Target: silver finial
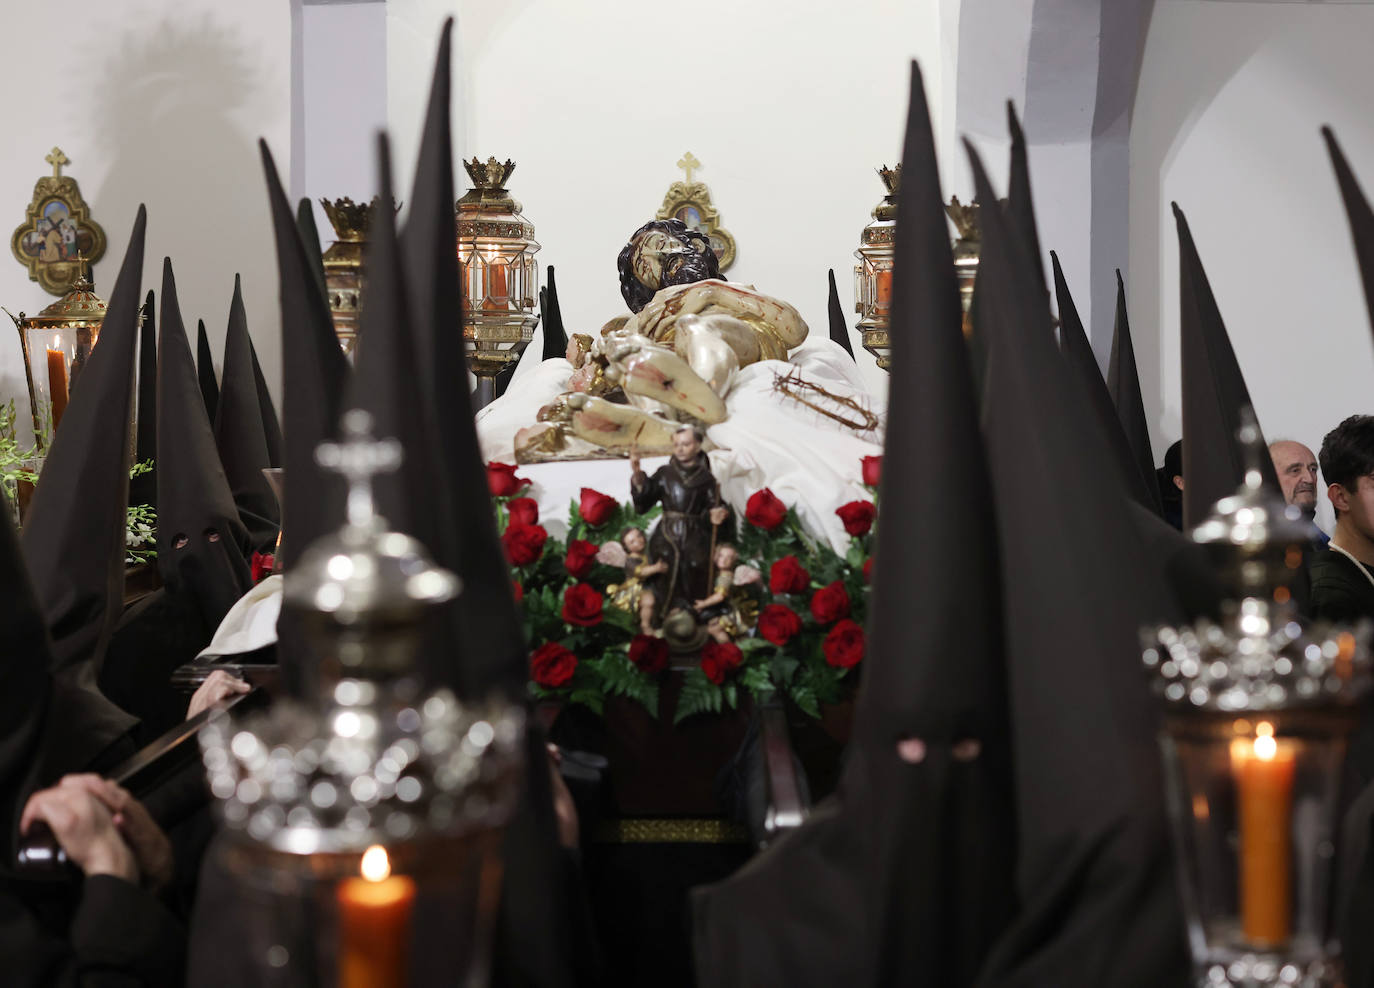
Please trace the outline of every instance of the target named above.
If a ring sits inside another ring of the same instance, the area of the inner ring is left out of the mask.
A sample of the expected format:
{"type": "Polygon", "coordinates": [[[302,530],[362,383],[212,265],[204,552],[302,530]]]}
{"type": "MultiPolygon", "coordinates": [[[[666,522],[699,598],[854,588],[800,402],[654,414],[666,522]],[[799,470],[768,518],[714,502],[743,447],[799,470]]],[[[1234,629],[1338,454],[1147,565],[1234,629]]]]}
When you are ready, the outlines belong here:
{"type": "Polygon", "coordinates": [[[340,442],[324,442],[317,447],[314,458],[320,466],[343,476],[348,486],[346,506],[348,526],[367,530],[380,520],[375,511],[373,493],[373,476],[396,470],[404,457],[398,439],[373,440],[372,435],[372,416],[364,410],[352,409],[344,414],[341,423],[344,439],[340,442]]]}

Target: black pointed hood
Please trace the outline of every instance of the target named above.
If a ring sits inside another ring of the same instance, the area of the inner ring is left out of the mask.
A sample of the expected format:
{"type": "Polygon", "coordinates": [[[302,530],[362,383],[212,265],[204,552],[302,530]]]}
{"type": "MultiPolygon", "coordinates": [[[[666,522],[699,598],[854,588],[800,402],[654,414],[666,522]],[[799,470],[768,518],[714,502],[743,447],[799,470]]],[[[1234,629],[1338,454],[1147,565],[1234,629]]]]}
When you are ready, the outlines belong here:
{"type": "MultiPolygon", "coordinates": [[[[892,379],[870,618],[868,656],[856,712],[852,759],[867,761],[868,812],[861,812],[878,855],[870,867],[871,920],[882,932],[872,984],[969,984],[1006,921],[1012,897],[1013,812],[996,536],[992,524],[991,486],[978,423],[978,411],[927,103],[920,72],[913,64],[893,277],[892,379]],[[911,765],[898,757],[897,741],[917,737],[925,744],[923,761],[911,765]],[[924,463],[941,463],[942,483],[923,484],[918,477],[924,463]],[[953,651],[962,655],[957,670],[938,657],[953,651]],[[960,751],[972,741],[980,752],[970,761],[960,751]]],[[[848,777],[841,783],[847,801],[853,788],[848,777]]]]}
{"type": "MultiPolygon", "coordinates": [[[[344,488],[340,477],[318,466],[314,454],[318,443],[336,436],[349,369],[335,334],[326,298],[320,287],[266,142],[259,142],[276,240],[280,293],[283,379],[284,411],[282,550],[288,565],[315,539],[337,529],[343,523],[344,488]]],[[[278,623],[278,656],[289,691],[300,696],[312,689],[315,660],[292,611],[284,608],[278,623]]]]}
{"type": "Polygon", "coordinates": [[[1134,454],[1121,427],[1115,408],[1067,284],[1057,254],[1051,250],[1052,269],[1060,322],[1060,348],[1080,389],[1085,409],[1091,411],[1110,449],[1121,479],[1129,495],[1145,508],[1155,509],[1157,494],[1151,495],[1152,485],[1147,484],[1137,465],[1134,454]]]}
{"type": "Polygon", "coordinates": [[[146,215],[140,206],[127,251],[104,318],[98,342],[87,359],[45,463],[21,538],[36,595],[44,611],[53,641],[54,671],[67,671],[83,665],[94,675],[122,610],[130,455],[130,429],[146,215]]]}
{"type": "Polygon", "coordinates": [[[216,419],[219,396],[219,389],[213,361],[213,354],[203,320],[199,320],[197,331],[197,366],[199,385],[203,398],[203,402],[208,420],[212,422],[216,419]]]}
{"type": "Polygon", "coordinates": [[[1040,284],[1047,294],[1042,250],[1035,218],[1028,163],[1028,151],[1024,134],[1013,103],[1009,100],[1007,104],[1007,113],[1010,136],[1010,151],[1009,182],[1005,208],[1014,221],[1015,228],[1025,239],[1040,284]]]}
{"type": "Polygon", "coordinates": [[[868,644],[852,739],[837,802],[824,803],[800,830],[768,850],[737,876],[698,896],[698,973],[703,984],[733,986],[800,983],[945,986],[970,984],[1006,920],[1013,899],[1011,847],[1014,839],[995,530],[969,355],[961,332],[962,312],[942,201],[935,149],[921,75],[913,65],[893,280],[892,386],[868,644]],[[913,763],[900,758],[896,744],[905,738],[924,742],[923,758],[913,763]],[[940,463],[944,482],[932,486],[916,478],[922,463],[940,463]],[[956,668],[939,657],[953,651],[962,657],[956,668]]]}
{"type": "Polygon", "coordinates": [[[1327,126],[1321,129],[1336,175],[1350,228],[1372,326],[1374,326],[1374,214],[1331,128],[1327,126]]]}
{"type": "Polygon", "coordinates": [[[1119,268],[1116,272],[1117,290],[1114,330],[1107,375],[1107,388],[1137,467],[1152,497],[1151,508],[1162,517],[1163,512],[1149,432],[1148,422],[1141,390],[1130,331],[1123,280],[1119,268]]]}
{"type": "MultiPolygon", "coordinates": [[[[417,383],[433,410],[440,452],[431,469],[442,478],[434,487],[447,492],[447,514],[454,524],[431,549],[437,562],[460,575],[464,585],[451,614],[450,633],[461,643],[438,673],[441,681],[456,685],[462,696],[481,696],[500,691],[513,698],[524,696],[528,652],[498,536],[476,430],[461,334],[462,303],[455,257],[457,251],[450,124],[452,18],[442,30],[407,222],[401,242],[409,287],[410,312],[424,372],[417,383]]],[[[497,983],[541,984],[549,988],[603,983],[588,966],[586,906],[558,839],[548,775],[542,771],[543,733],[532,723],[525,740],[533,772],[527,773],[524,796],[507,830],[498,930],[497,983]]]]}
{"type": "Polygon", "coordinates": [[[843,348],[851,357],[855,357],[849,335],[849,328],[846,321],[844,311],[840,301],[834,270],[830,269],[828,273],[828,303],[829,333],[831,340],[843,348]]]}
{"type": "MultiPolygon", "coordinates": [[[[428,547],[445,543],[450,521],[447,511],[446,476],[435,476],[434,463],[442,456],[434,432],[431,409],[423,390],[416,387],[420,366],[393,210],[378,209],[370,226],[364,264],[369,276],[361,314],[348,406],[370,412],[374,437],[394,437],[402,444],[403,458],[398,470],[374,478],[374,494],[379,512],[398,530],[412,535],[428,547]]],[[[377,138],[380,202],[393,201],[393,181],[388,139],[383,134],[377,138]]],[[[460,643],[450,638],[442,650],[446,662],[460,643]]],[[[445,681],[441,670],[428,670],[432,677],[445,681]]]]}
{"type": "Polygon", "coordinates": [[[560,358],[566,355],[568,341],[557,293],[554,267],[550,264],[547,268],[547,287],[541,290],[541,311],[543,315],[543,342],[542,359],[560,358]]]}
{"type": "Polygon", "coordinates": [[[273,492],[262,471],[271,464],[259,395],[252,345],[247,326],[240,279],[236,274],[227,327],[218,412],[214,425],[216,447],[242,523],[247,531],[249,551],[270,549],[280,529],[279,509],[273,492]]]}
{"type": "MultiPolygon", "coordinates": [[[[1176,617],[1166,589],[1144,551],[1120,477],[1101,466],[1113,458],[1099,430],[1090,427],[1054,341],[1027,235],[1014,229],[1016,214],[984,213],[981,264],[984,315],[989,347],[985,430],[1002,558],[1008,681],[1017,787],[1017,879],[1022,905],[985,969],[983,982],[990,985],[1138,986],[1183,983],[1188,965],[1166,823],[1154,703],[1138,669],[1138,628],[1146,622],[1176,617]]],[[[980,201],[995,201],[976,151],[966,142],[980,201]]]]}
{"type": "Polygon", "coordinates": [[[336,529],[343,521],[343,486],[338,476],[319,467],[314,458],[315,446],[336,436],[348,374],[347,361],[339,347],[325,299],[311,273],[309,249],[303,245],[266,141],[260,143],[276,236],[280,286],[283,375],[291,386],[284,388],[284,463],[283,548],[289,564],[315,539],[336,529]]]}
{"type": "Polygon", "coordinates": [[[9,511],[3,511],[0,520],[0,641],[4,642],[5,655],[0,662],[0,816],[3,845],[7,850],[13,849],[20,807],[28,791],[51,690],[49,671],[52,656],[45,621],[31,585],[9,511]]]}
{"type": "Polygon", "coordinates": [[[170,258],[164,260],[163,270],[158,379],[158,447],[163,458],[158,477],[158,568],[168,592],[195,599],[208,632],[212,633],[232,605],[251,587],[247,555],[248,537],[241,521],[215,445],[213,428],[204,411],[196,371],[180,310],[170,258]]]}
{"type": "Polygon", "coordinates": [[[328,298],[323,261],[323,249],[316,222],[313,206],[309,198],[301,198],[297,203],[296,218],[297,227],[312,271],[317,280],[318,289],[324,297],[328,298]]]}
{"type": "Polygon", "coordinates": [[[451,45],[452,19],[443,27],[407,221],[402,237],[406,272],[410,277],[411,315],[428,380],[423,382],[433,403],[442,456],[436,466],[445,471],[454,527],[451,542],[431,547],[437,562],[461,576],[465,587],[456,604],[464,647],[455,657],[452,675],[465,695],[479,695],[498,688],[522,695],[527,674],[522,627],[495,525],[469,390],[454,383],[468,380],[461,334],[453,328],[462,325],[462,305],[456,263],[456,225],[453,219],[454,187],[450,133],[451,45]]]}
{"type": "Polygon", "coordinates": [[[136,463],[153,462],[153,471],[143,473],[130,479],[129,504],[134,505],[151,505],[155,503],[156,493],[155,464],[156,456],[156,374],[157,361],[155,305],[154,292],[150,288],[140,315],[140,337],[138,371],[138,394],[136,448],[135,459],[136,463]]]}
{"type": "MultiPolygon", "coordinates": [[[[1245,454],[1238,437],[1241,409],[1253,404],[1184,214],[1175,202],[1173,209],[1177,224],[1180,258],[1180,271],[1184,525],[1190,529],[1207,517],[1216,501],[1232,495],[1245,480],[1245,454]]],[[[1260,467],[1265,486],[1279,498],[1283,496],[1270,457],[1262,457],[1260,467]]]]}
{"type": "Polygon", "coordinates": [[[280,421],[265,376],[262,371],[254,345],[249,337],[249,348],[253,372],[270,464],[273,468],[283,466],[284,447],[280,421]]]}

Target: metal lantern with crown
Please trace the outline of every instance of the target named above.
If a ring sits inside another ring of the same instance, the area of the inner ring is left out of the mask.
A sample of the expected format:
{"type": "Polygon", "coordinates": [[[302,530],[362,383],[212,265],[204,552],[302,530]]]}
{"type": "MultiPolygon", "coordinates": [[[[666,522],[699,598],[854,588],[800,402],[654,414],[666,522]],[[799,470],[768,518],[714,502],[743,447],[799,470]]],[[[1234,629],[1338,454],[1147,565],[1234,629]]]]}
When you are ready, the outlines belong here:
{"type": "Polygon", "coordinates": [[[897,207],[902,165],[898,164],[894,169],[884,166],[877,171],[888,193],[872,212],[872,221],[862,230],[860,247],[854,253],[859,262],[855,267],[855,310],[860,314],[859,329],[864,348],[874,355],[880,368],[889,370],[889,322],[892,291],[892,274],[895,251],[895,235],[897,207]]]}
{"type": "Polygon", "coordinates": [[[533,256],[541,247],[534,239],[534,226],[521,214],[522,205],[504,188],[516,166],[510,159],[501,164],[492,156],[484,164],[477,157],[463,164],[474,185],[457,203],[458,251],[464,297],[463,331],[469,369],[477,376],[477,399],[479,407],[494,399],[496,377],[516,364],[532,338],[539,317],[535,310],[539,287],[538,266],[533,256]]]}
{"type": "Polygon", "coordinates": [[[347,524],[307,547],[287,573],[282,607],[294,616],[316,662],[311,702],[278,701],[269,711],[241,718],[225,715],[206,726],[201,736],[204,763],[223,826],[220,860],[257,905],[263,922],[244,948],[262,972],[286,966],[312,972],[306,982],[349,986],[418,983],[465,983],[480,976],[492,913],[489,890],[499,871],[499,836],[514,804],[522,763],[523,711],[504,702],[465,704],[445,689],[429,690],[419,681],[415,659],[429,623],[458,590],[457,577],[434,564],[418,541],[392,530],[373,511],[371,477],[399,464],[399,444],[369,439],[370,417],[354,409],[343,418],[344,442],[320,445],[316,459],[348,480],[347,524]],[[419,909],[443,922],[414,922],[419,909]],[[426,964],[422,977],[411,962],[426,964]]]}
{"type": "Polygon", "coordinates": [[[36,446],[40,452],[45,450],[67,406],[70,394],[84,365],[96,343],[108,304],[95,293],[91,281],[83,274],[67,293],[30,318],[21,311],[17,317],[11,315],[21,338],[36,446]]]}
{"type": "Polygon", "coordinates": [[[351,355],[355,344],[365,284],[363,262],[370,220],[380,201],[379,196],[366,203],[357,203],[348,197],[331,200],[323,198],[319,200],[334,230],[337,238],[322,255],[326,289],[333,327],[344,354],[351,355]]]}
{"type": "Polygon", "coordinates": [[[1249,460],[1244,484],[1235,495],[1219,501],[1210,517],[1194,530],[1193,539],[1206,548],[1227,588],[1220,623],[1202,619],[1189,626],[1153,628],[1143,634],[1144,666],[1165,708],[1161,742],[1189,941],[1198,985],[1212,988],[1277,986],[1328,987],[1340,981],[1339,949],[1331,934],[1331,887],[1338,829],[1341,774],[1347,739],[1372,678],[1368,630],[1305,624],[1297,615],[1292,588],[1313,533],[1309,522],[1261,485],[1260,457],[1268,455],[1248,408],[1241,431],[1249,460]]]}

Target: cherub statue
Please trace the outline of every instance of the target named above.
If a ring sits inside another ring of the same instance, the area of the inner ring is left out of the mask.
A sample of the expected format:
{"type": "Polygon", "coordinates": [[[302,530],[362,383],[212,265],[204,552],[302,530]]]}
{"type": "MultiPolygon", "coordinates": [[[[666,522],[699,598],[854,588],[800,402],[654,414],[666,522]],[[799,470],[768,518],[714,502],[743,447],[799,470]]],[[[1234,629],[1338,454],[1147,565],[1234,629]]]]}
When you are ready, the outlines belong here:
{"type": "Polygon", "coordinates": [[[608,605],[638,617],[641,633],[654,634],[653,621],[655,598],[653,591],[645,586],[645,580],[667,571],[669,565],[664,561],[650,561],[647,552],[647,538],[640,528],[631,526],[623,530],[618,543],[607,543],[597,555],[604,562],[623,567],[626,577],[622,583],[609,585],[607,589],[608,605]]]}
{"type": "Polygon", "coordinates": [[[729,543],[721,543],[716,546],[713,562],[715,573],[713,593],[694,603],[699,619],[706,621],[706,631],[714,641],[725,643],[744,633],[753,625],[756,615],[751,599],[739,588],[752,576],[757,579],[759,571],[739,564],[739,556],[735,546],[729,543]]]}

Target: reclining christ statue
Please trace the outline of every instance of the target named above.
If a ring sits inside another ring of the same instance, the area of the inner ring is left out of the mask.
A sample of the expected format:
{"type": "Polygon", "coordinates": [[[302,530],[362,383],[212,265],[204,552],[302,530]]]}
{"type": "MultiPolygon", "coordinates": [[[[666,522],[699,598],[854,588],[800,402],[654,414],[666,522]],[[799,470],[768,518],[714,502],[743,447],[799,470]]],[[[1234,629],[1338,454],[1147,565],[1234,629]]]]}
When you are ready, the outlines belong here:
{"type": "Polygon", "coordinates": [[[588,346],[569,346],[576,370],[568,391],[540,411],[541,424],[521,431],[516,440],[516,453],[545,454],[537,458],[577,458],[578,447],[568,442],[570,435],[599,450],[662,450],[671,448],[673,434],[685,421],[713,425],[726,419],[725,399],[740,369],[761,360],[783,360],[806,339],[809,329],[795,308],[785,302],[720,278],[715,257],[704,236],[671,219],[651,221],[636,231],[618,257],[622,295],[634,314],[622,323],[613,322],[588,346]]]}

